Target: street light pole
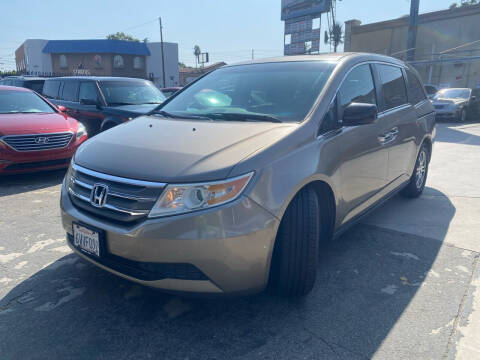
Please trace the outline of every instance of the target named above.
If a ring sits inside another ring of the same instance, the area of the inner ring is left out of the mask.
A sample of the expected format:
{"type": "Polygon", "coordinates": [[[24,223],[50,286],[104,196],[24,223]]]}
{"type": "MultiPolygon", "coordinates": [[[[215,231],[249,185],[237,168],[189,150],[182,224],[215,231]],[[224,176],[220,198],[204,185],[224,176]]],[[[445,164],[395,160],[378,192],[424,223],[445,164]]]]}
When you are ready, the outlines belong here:
{"type": "Polygon", "coordinates": [[[163,34],[163,30],[161,17],[159,17],[160,32],[161,46],[162,64],[162,68],[163,84],[163,88],[167,87],[166,86],[165,75],[165,64],[164,49],[163,34]]]}
{"type": "Polygon", "coordinates": [[[418,24],[419,10],[419,4],[420,0],[411,0],[411,4],[409,24],[408,32],[407,51],[407,61],[412,61],[415,59],[415,55],[417,35],[418,24]]]}

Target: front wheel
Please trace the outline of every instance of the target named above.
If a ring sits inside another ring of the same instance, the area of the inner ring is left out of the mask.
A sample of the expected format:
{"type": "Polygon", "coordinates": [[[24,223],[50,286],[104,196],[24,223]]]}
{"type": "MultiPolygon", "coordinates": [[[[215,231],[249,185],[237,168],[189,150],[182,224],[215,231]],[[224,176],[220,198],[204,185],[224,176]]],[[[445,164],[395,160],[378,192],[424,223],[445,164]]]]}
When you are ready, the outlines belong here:
{"type": "Polygon", "coordinates": [[[464,122],[467,120],[467,111],[464,107],[459,114],[457,120],[458,118],[458,121],[463,123],[464,122]]]}
{"type": "Polygon", "coordinates": [[[401,195],[408,198],[414,198],[419,197],[422,193],[424,189],[428,173],[429,160],[430,158],[429,151],[426,144],[422,144],[416,161],[414,170],[409,182],[407,186],[401,191],[401,195]]]}
{"type": "Polygon", "coordinates": [[[315,283],[317,268],[319,248],[320,224],[320,212],[317,194],[313,189],[306,187],[297,194],[288,207],[279,227],[275,243],[270,272],[269,287],[274,294],[282,296],[295,297],[306,295],[311,291],[315,283]]]}

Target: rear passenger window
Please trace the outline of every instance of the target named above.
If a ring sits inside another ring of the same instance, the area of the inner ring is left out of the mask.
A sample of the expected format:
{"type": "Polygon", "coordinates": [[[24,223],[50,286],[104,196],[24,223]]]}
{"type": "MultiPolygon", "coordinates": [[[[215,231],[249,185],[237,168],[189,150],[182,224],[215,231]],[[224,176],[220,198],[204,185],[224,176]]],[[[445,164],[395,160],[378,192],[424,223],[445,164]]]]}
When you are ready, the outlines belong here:
{"type": "Polygon", "coordinates": [[[44,84],[43,90],[42,92],[45,97],[53,99],[57,99],[60,85],[60,81],[52,80],[46,80],[44,84]]]}
{"type": "Polygon", "coordinates": [[[78,101],[77,95],[78,91],[79,83],[78,81],[66,81],[63,87],[62,97],[62,100],[75,102],[78,101]]]}
{"type": "Polygon", "coordinates": [[[422,86],[418,78],[414,73],[414,72],[408,69],[406,70],[408,85],[408,92],[409,102],[413,105],[415,105],[425,100],[426,100],[426,96],[422,86]]]}
{"type": "Polygon", "coordinates": [[[384,106],[383,110],[388,110],[408,103],[406,91],[405,83],[401,69],[398,67],[387,65],[378,65],[378,70],[380,77],[382,85],[382,89],[384,102],[384,106]]]}
{"type": "Polygon", "coordinates": [[[83,99],[97,101],[98,98],[97,93],[97,88],[95,83],[90,81],[91,82],[81,82],[80,84],[79,97],[79,101],[83,99]]]}
{"type": "Polygon", "coordinates": [[[347,76],[343,82],[339,90],[338,95],[340,118],[343,118],[343,112],[346,107],[352,103],[356,103],[377,104],[376,100],[375,89],[371,71],[370,65],[367,64],[361,65],[353,69],[347,76]]]}

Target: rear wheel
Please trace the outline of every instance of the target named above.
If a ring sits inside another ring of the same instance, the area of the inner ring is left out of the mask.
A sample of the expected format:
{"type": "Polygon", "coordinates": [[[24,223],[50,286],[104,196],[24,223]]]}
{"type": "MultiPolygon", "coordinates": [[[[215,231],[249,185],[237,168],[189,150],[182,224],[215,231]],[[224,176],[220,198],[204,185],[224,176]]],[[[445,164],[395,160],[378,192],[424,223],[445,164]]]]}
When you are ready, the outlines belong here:
{"type": "Polygon", "coordinates": [[[407,186],[401,191],[401,195],[408,198],[415,198],[421,195],[424,189],[428,173],[428,168],[430,156],[429,151],[425,143],[421,147],[418,155],[413,173],[407,186]]]}
{"type": "Polygon", "coordinates": [[[320,228],[320,212],[317,194],[313,189],[306,187],[297,194],[288,207],[280,225],[275,244],[270,272],[269,287],[272,293],[282,296],[294,297],[306,295],[311,291],[315,283],[318,259],[320,228]]]}

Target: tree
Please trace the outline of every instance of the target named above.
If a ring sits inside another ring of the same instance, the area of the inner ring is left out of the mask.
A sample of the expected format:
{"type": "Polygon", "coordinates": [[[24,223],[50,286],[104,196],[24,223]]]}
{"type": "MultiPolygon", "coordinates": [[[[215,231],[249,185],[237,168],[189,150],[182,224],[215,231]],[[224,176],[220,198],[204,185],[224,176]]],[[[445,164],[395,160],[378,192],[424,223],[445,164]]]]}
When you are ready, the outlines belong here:
{"type": "Polygon", "coordinates": [[[455,8],[468,6],[475,5],[479,4],[480,2],[479,0],[461,0],[459,5],[457,2],[451,4],[449,8],[450,9],[455,9],[455,8]]]}
{"type": "Polygon", "coordinates": [[[197,45],[195,45],[194,48],[194,55],[196,59],[196,67],[198,67],[198,64],[200,61],[201,50],[199,46],[197,45]]]}
{"type": "Polygon", "coordinates": [[[128,34],[126,34],[123,32],[118,32],[116,33],[107,35],[106,39],[121,40],[137,42],[140,42],[140,40],[128,34]]]}
{"type": "Polygon", "coordinates": [[[324,42],[325,44],[329,44],[333,46],[334,50],[334,52],[337,52],[338,45],[342,44],[343,43],[344,35],[343,26],[337,22],[333,22],[332,25],[328,31],[325,31],[324,42]]]}
{"type": "Polygon", "coordinates": [[[180,68],[186,68],[188,67],[184,64],[186,63],[180,62],[178,62],[179,69],[180,68]]]}

